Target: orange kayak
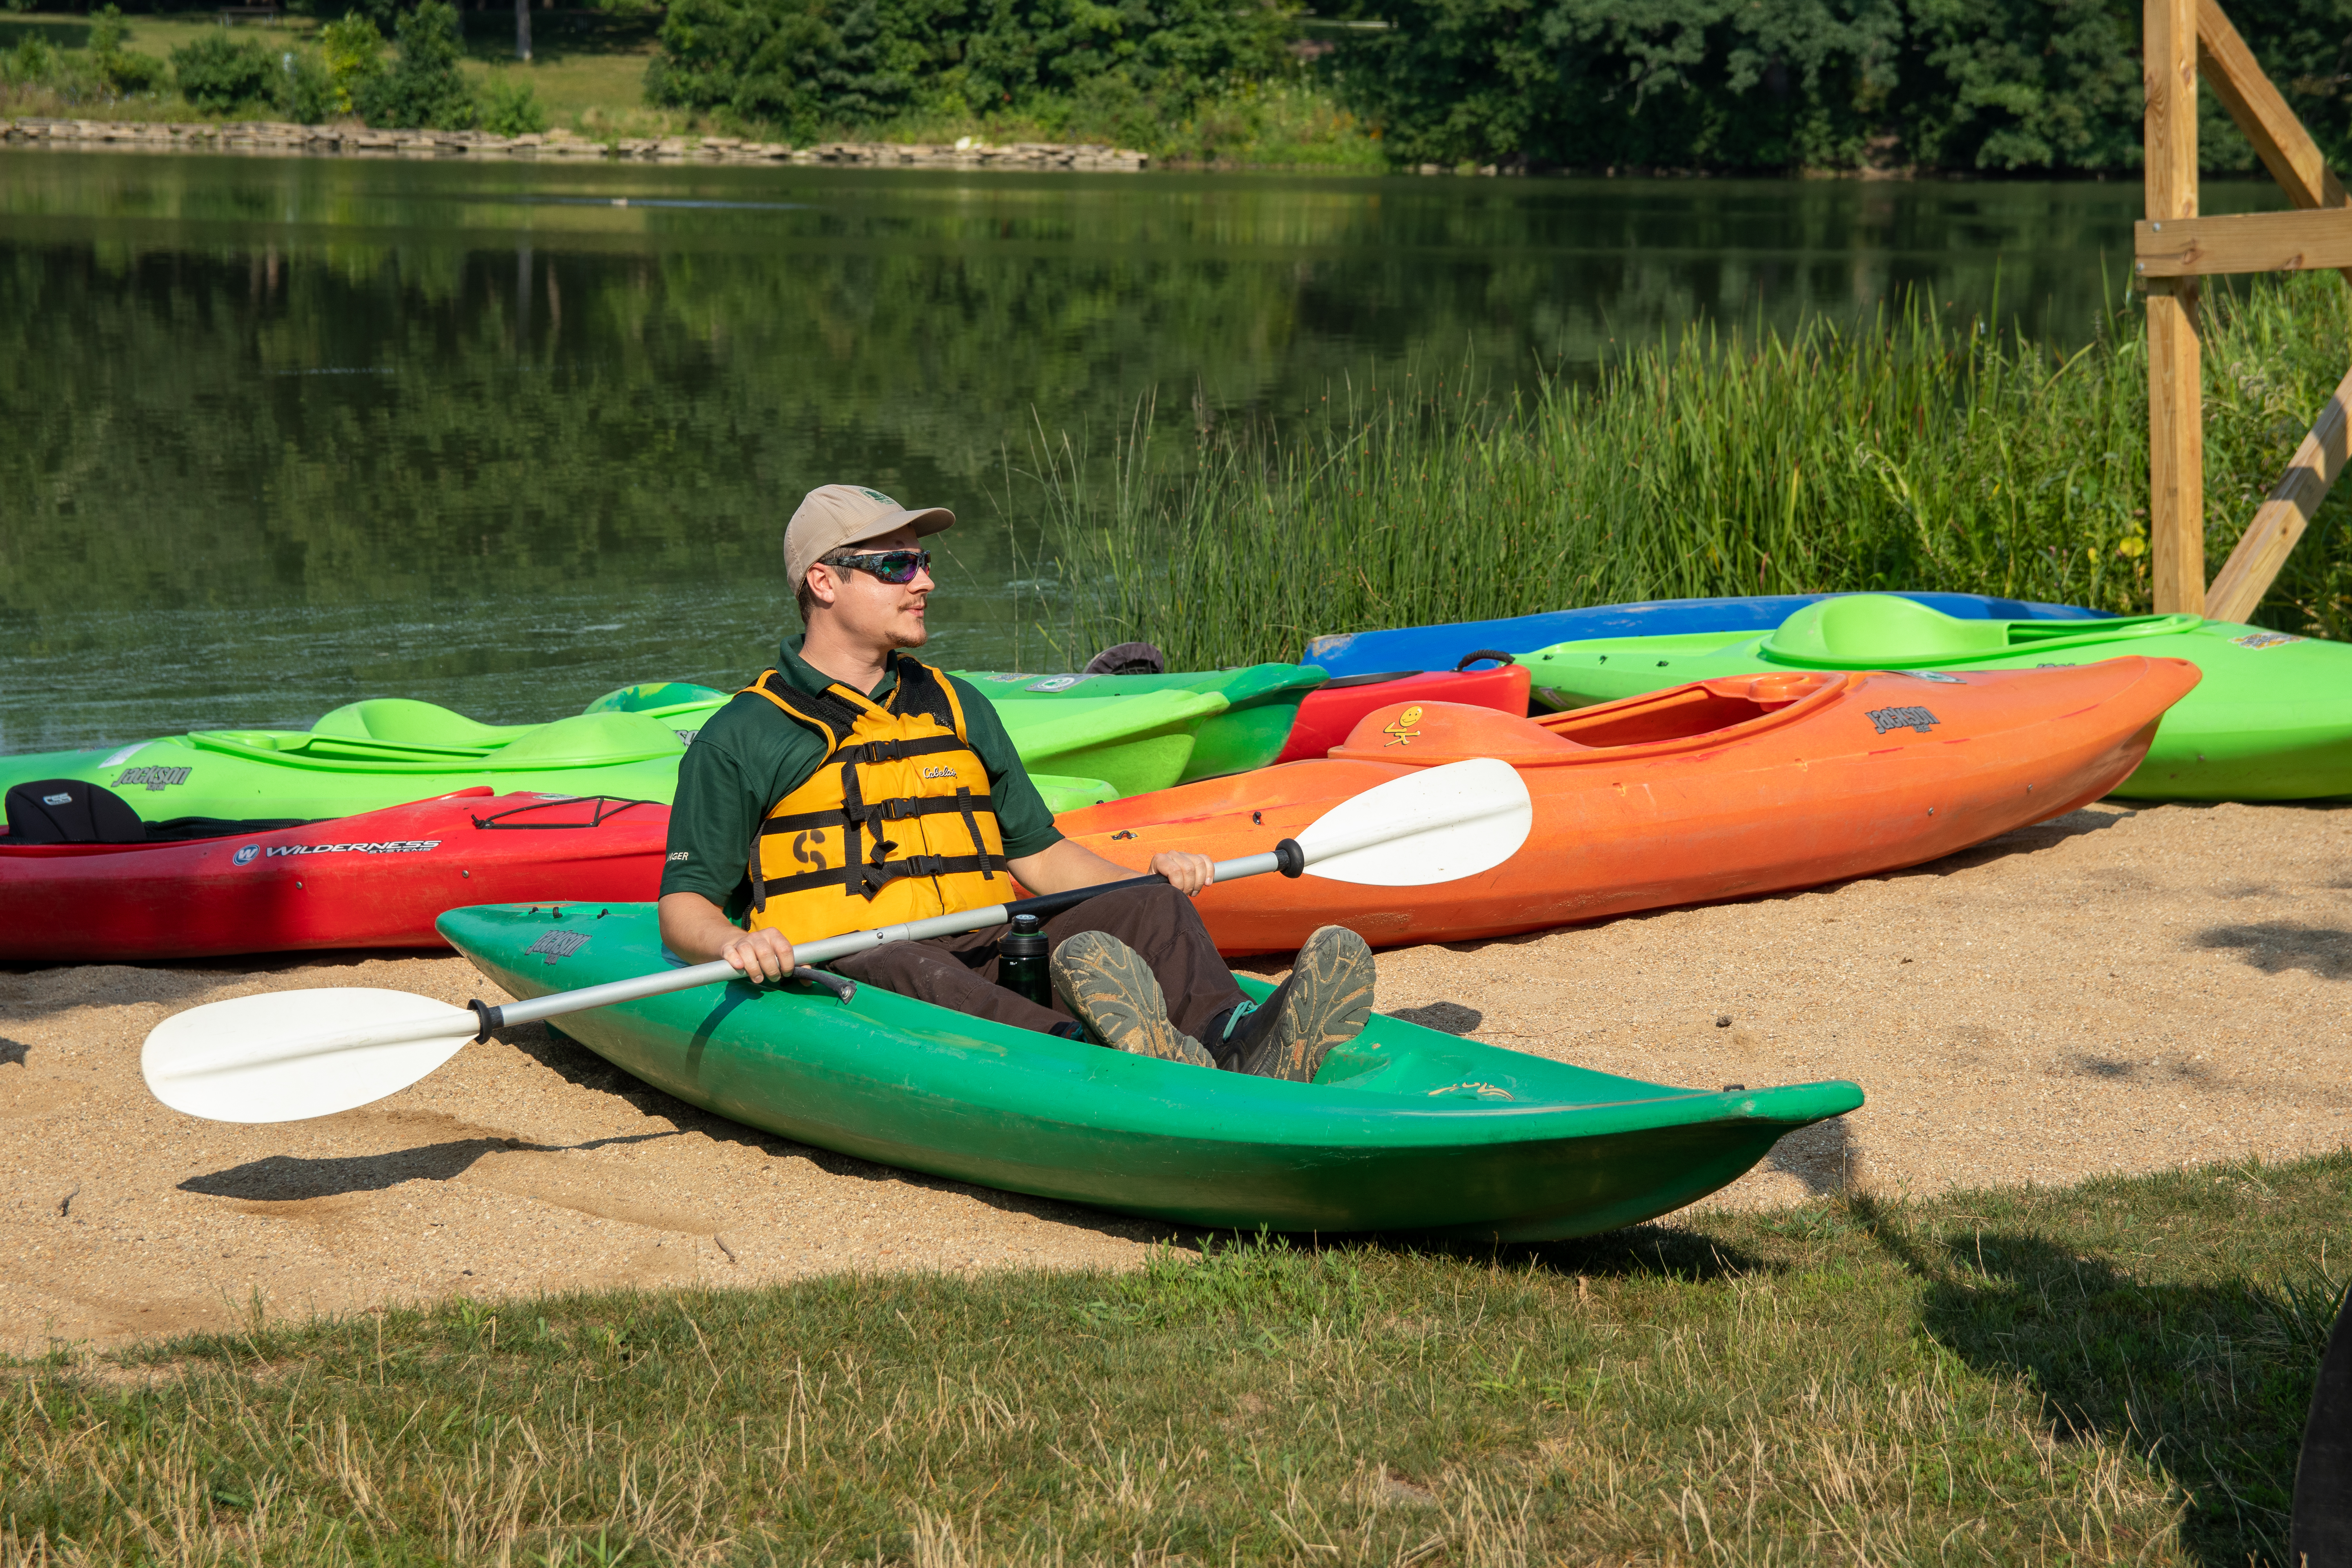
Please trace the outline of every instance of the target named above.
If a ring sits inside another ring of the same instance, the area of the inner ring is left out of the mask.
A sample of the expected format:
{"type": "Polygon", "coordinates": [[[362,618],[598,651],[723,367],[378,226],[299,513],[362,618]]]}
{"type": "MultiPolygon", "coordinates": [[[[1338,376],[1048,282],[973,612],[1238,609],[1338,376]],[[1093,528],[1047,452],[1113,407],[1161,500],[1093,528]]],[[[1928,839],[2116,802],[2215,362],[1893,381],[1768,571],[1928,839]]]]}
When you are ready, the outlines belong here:
{"type": "Polygon", "coordinates": [[[1266,877],[1208,889],[1198,905],[1221,950],[1230,954],[1290,951],[1322,923],[1345,924],[1376,945],[1496,937],[1661,907],[1720,900],[1836,881],[1925,862],[2098,799],[2138,766],[2164,711],[2198,684],[2198,668],[2181,659],[2129,658],[2044,671],[1798,672],[1712,679],[1532,721],[1479,707],[1394,703],[1368,714],[1327,760],[1304,761],[1095,805],[1057,819],[1065,833],[1118,863],[1140,869],[1159,849],[1187,848],[1222,858],[1271,849],[1345,798],[1409,770],[1485,755],[1520,769],[1534,800],[1533,829],[1522,851],[1495,870],[1453,883],[1398,889],[1266,877]]]}

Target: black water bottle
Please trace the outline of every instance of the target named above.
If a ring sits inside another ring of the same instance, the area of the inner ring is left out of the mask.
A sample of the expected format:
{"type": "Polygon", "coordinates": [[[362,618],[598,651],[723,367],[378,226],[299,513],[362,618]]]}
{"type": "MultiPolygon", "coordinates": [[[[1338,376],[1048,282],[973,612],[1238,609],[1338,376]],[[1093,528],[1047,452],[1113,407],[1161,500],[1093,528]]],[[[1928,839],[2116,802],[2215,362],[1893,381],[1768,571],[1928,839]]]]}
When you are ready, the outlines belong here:
{"type": "Polygon", "coordinates": [[[1035,914],[1016,914],[1009,931],[999,942],[998,984],[1044,1007],[1052,1008],[1053,995],[1048,970],[1048,941],[1035,914]]]}

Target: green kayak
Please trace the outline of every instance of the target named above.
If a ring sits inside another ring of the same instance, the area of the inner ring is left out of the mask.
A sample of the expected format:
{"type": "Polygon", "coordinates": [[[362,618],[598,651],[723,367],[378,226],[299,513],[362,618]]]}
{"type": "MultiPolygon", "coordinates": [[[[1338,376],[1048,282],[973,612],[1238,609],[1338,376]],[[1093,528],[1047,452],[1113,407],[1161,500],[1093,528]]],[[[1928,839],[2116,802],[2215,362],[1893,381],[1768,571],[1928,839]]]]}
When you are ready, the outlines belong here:
{"type": "MultiPolygon", "coordinates": [[[[76,779],[102,785],[123,796],[143,818],[341,817],[484,784],[500,791],[609,795],[669,804],[676,793],[678,759],[701,726],[731,695],[682,683],[646,683],[607,694],[581,715],[534,725],[490,726],[434,704],[405,699],[367,699],[325,714],[310,731],[218,731],[193,732],[113,749],[0,757],[0,790],[33,780],[76,779]]],[[[1123,735],[1143,752],[1154,745],[1189,750],[1189,737],[1163,738],[1206,701],[1196,696],[1129,715],[1125,731],[1108,721],[1092,726],[1092,746],[1071,745],[1068,735],[1040,726],[1042,752],[1032,753],[1018,731],[1013,738],[1025,760],[1059,765],[1060,772],[1031,773],[1049,808],[1059,815],[1134,792],[1070,763],[1114,754],[1123,735]]],[[[1181,768],[1181,756],[1153,769],[1134,769],[1144,789],[1165,787],[1181,768]]]]}
{"type": "MultiPolygon", "coordinates": [[[[1055,703],[992,701],[1025,765],[1056,813],[1101,800],[1156,791],[1180,782],[1194,752],[1197,732],[1225,711],[1227,702],[1222,691],[1166,687],[1112,692],[1055,703]]],[[[705,705],[691,720],[696,727],[729,698],[727,693],[676,683],[647,683],[607,694],[588,710],[660,711],[684,726],[692,702],[705,705]]]]}
{"type": "Polygon", "coordinates": [[[1928,680],[1962,679],[1956,672],[2074,666],[2129,655],[2178,658],[2200,668],[2200,682],[2163,717],[2147,759],[2113,794],[2136,798],[2252,801],[2352,795],[2352,646],[2178,614],[2096,620],[1984,621],[1953,618],[1906,598],[1853,595],[1801,607],[1770,633],[1738,632],[1573,641],[1520,655],[1538,700],[1557,709],[1578,708],[1711,678],[1792,669],[1922,670],[1928,680]]]}
{"type": "Polygon", "coordinates": [[[1314,666],[1270,663],[1209,672],[1121,675],[1038,675],[1013,672],[956,671],[989,697],[1011,724],[1014,712],[1041,701],[1062,706],[1109,699],[1185,693],[1214,695],[1224,706],[1196,724],[1192,752],[1175,783],[1236,773],[1271,765],[1285,748],[1305,696],[1329,679],[1328,673],[1314,666]]]}
{"type": "Polygon", "coordinates": [[[1220,721],[1226,704],[1216,692],[1168,690],[1060,703],[1011,702],[993,704],[1025,765],[1107,780],[1120,795],[1133,795],[1169,787],[1185,777],[1197,751],[1199,732],[1220,721]]]}
{"type": "MultiPolygon", "coordinates": [[[[1696,1091],[1616,1077],[1486,1046],[1381,1015],[1308,1085],[1234,1075],[1113,1052],[955,1014],[865,985],[846,1004],[816,988],[737,984],[682,992],[566,1016],[563,1031],[634,1077],[694,1105],[807,1144],[958,1180],[1186,1224],[1298,1231],[1413,1230],[1483,1239],[1530,1240],[1588,1235],[1667,1213],[1723,1186],[1756,1164],[1785,1133],[1860,1107],[1862,1091],[1843,1080],[1758,1090],[1696,1091]]],[[[554,910],[494,904],[444,912],[437,929],[488,977],[520,999],[656,971],[664,966],[650,904],[584,905],[554,910]]],[[[1271,988],[1245,974],[1237,980],[1254,996],[1271,988]]]]}

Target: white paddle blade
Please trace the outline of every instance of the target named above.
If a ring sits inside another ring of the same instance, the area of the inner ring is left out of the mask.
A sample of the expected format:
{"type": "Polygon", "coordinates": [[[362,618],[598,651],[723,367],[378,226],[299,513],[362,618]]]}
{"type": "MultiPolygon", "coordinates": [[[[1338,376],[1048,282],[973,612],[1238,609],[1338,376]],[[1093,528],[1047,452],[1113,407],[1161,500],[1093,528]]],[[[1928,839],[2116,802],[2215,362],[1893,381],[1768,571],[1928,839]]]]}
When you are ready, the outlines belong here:
{"type": "Polygon", "coordinates": [[[479,1032],[473,1012],[402,992],[371,988],[326,988],[254,994],[194,1007],[166,1019],[146,1037],[142,1068],[152,1093],[171,1109],[225,1122],[267,1123],[322,1116],[364,1105],[409,1086],[444,1063],[479,1032]]]}
{"type": "Polygon", "coordinates": [[[1518,851],[1532,828],[1532,801],[1518,771],[1494,758],[1474,758],[1406,775],[1368,790],[1331,810],[1297,837],[1309,862],[1306,875],[1361,885],[1399,887],[1428,885],[1469,877],[1499,866],[1518,851]]]}

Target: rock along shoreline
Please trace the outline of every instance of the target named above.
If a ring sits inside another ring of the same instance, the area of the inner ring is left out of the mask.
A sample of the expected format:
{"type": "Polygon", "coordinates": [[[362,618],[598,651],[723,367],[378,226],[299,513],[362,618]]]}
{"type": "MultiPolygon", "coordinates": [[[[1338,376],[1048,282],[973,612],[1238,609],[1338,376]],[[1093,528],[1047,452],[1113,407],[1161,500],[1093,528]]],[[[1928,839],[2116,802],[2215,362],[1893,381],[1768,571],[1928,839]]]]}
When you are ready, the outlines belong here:
{"type": "Polygon", "coordinates": [[[629,161],[670,163],[772,164],[1139,173],[1150,165],[1145,153],[1098,145],[1045,143],[907,144],[881,142],[824,142],[803,147],[731,137],[623,138],[607,143],[561,131],[507,138],[478,132],[407,131],[281,122],[149,122],[26,118],[0,121],[0,145],[147,152],[224,152],[260,155],[497,160],[629,161]]]}

